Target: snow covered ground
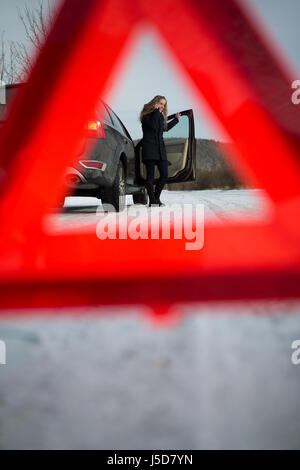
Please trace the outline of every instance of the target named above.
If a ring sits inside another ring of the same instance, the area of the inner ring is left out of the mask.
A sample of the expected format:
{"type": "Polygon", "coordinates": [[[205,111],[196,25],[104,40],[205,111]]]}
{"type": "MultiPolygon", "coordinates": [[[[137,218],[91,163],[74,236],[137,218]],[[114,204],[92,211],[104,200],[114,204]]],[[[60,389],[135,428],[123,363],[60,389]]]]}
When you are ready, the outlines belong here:
{"type": "MultiPolygon", "coordinates": [[[[0,339],[6,342],[7,357],[6,365],[0,365],[0,449],[134,449],[295,448],[300,449],[300,366],[292,363],[292,342],[300,338],[300,301],[270,301],[205,304],[184,307],[184,318],[179,324],[170,328],[157,328],[139,308],[90,308],[61,310],[61,315],[53,315],[51,309],[44,311],[42,317],[3,317],[0,321],[0,339]]],[[[206,191],[175,192],[163,191],[161,199],[166,202],[202,202],[205,206],[205,220],[221,224],[230,216],[254,219],[270,213],[271,206],[262,190],[206,191]]],[[[97,199],[66,198],[64,213],[50,216],[55,230],[88,226],[96,216],[97,199]]],[[[132,197],[127,195],[127,205],[132,203],[132,197]]]]}
{"type": "MultiPolygon", "coordinates": [[[[205,213],[205,223],[209,223],[221,225],[230,219],[240,220],[255,221],[268,217],[272,214],[272,205],[264,191],[258,189],[254,190],[214,190],[192,191],[173,191],[163,190],[160,199],[168,205],[164,208],[161,206],[160,211],[168,210],[174,204],[178,204],[182,207],[186,204],[203,204],[205,213]]],[[[102,206],[101,202],[97,198],[87,197],[65,197],[64,211],[59,216],[55,210],[47,219],[47,227],[52,231],[57,232],[68,229],[86,229],[93,228],[101,216],[102,206]]],[[[126,206],[128,210],[133,204],[132,195],[126,195],[126,206]]],[[[154,208],[148,208],[149,212],[154,208]]]]}

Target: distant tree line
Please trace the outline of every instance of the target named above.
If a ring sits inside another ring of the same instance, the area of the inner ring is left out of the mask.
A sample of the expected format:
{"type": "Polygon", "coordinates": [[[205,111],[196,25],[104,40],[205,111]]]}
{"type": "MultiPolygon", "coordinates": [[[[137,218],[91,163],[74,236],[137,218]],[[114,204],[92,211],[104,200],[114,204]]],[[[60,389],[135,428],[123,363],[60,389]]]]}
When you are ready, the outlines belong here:
{"type": "MultiPolygon", "coordinates": [[[[237,189],[251,187],[240,179],[229,162],[227,155],[233,152],[233,146],[229,143],[224,143],[210,139],[196,139],[196,180],[191,182],[167,184],[164,189],[171,190],[192,190],[215,189],[237,189]]],[[[133,140],[136,143],[140,140],[133,140]]]]}

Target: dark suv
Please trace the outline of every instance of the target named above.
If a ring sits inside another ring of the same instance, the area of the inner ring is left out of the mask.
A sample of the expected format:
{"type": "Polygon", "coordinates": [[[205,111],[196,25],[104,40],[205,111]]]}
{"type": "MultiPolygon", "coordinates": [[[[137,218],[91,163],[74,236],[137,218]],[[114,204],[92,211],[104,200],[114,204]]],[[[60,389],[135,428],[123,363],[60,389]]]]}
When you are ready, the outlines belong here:
{"type": "MultiPolygon", "coordinates": [[[[132,194],[134,203],[147,204],[148,196],[144,185],[146,177],[146,168],[141,158],[141,140],[134,142],[122,121],[103,100],[99,100],[93,115],[87,125],[87,134],[78,154],[74,166],[66,168],[63,176],[67,194],[74,196],[91,196],[99,198],[105,204],[111,204],[117,212],[124,209],[127,194],[132,194]]],[[[167,183],[194,181],[196,177],[196,144],[195,140],[193,110],[181,111],[181,117],[179,123],[170,130],[164,134],[164,138],[169,166],[168,171],[169,175],[167,183]]],[[[6,101],[8,105],[17,90],[22,84],[6,85],[6,101]]],[[[6,106],[0,103],[0,127],[5,118],[6,106]]],[[[154,182],[156,182],[159,176],[158,170],[155,166],[154,182]]],[[[173,119],[175,114],[168,116],[168,120],[173,119]]]]}

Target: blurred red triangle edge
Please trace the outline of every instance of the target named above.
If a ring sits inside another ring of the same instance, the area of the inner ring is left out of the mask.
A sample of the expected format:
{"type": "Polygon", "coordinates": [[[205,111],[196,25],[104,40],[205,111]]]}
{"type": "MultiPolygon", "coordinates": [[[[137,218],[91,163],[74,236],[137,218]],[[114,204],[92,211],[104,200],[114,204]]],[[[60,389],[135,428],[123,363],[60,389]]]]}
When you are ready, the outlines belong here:
{"type": "Polygon", "coordinates": [[[0,216],[1,232],[0,255],[0,310],[51,307],[140,304],[152,307],[158,312],[168,311],[168,306],[182,303],[247,299],[299,298],[300,272],[300,152],[300,108],[291,101],[291,82],[297,78],[265,33],[263,27],[243,4],[235,0],[223,2],[216,0],[162,0],[154,4],[146,0],[84,0],[66,0],[62,5],[54,24],[24,88],[19,91],[0,134],[0,216]],[[235,149],[234,163],[240,172],[266,191],[274,207],[272,216],[260,222],[228,223],[223,226],[204,226],[204,248],[197,250],[184,250],[185,240],[115,239],[100,240],[94,232],[85,233],[78,231],[55,234],[48,233],[43,222],[49,207],[53,207],[64,193],[63,185],[58,184],[65,168],[72,163],[74,153],[82,137],[82,131],[98,98],[109,89],[110,74],[116,79],[134,43],[134,32],[146,24],[153,25],[182,67],[195,93],[203,96],[217,119],[234,142],[235,149]]]}

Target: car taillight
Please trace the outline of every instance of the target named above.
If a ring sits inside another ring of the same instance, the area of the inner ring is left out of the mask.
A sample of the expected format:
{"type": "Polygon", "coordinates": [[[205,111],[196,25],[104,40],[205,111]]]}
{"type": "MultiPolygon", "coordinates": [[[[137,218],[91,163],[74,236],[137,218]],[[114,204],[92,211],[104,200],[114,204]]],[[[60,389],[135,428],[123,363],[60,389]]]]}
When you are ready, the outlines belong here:
{"type": "Polygon", "coordinates": [[[105,138],[105,133],[103,125],[100,121],[96,120],[92,120],[94,121],[89,121],[87,125],[87,137],[98,138],[105,138]]]}
{"type": "Polygon", "coordinates": [[[93,160],[87,160],[83,161],[80,161],[80,163],[83,167],[88,168],[95,168],[99,169],[104,170],[106,165],[104,162],[101,162],[93,160]]]}

